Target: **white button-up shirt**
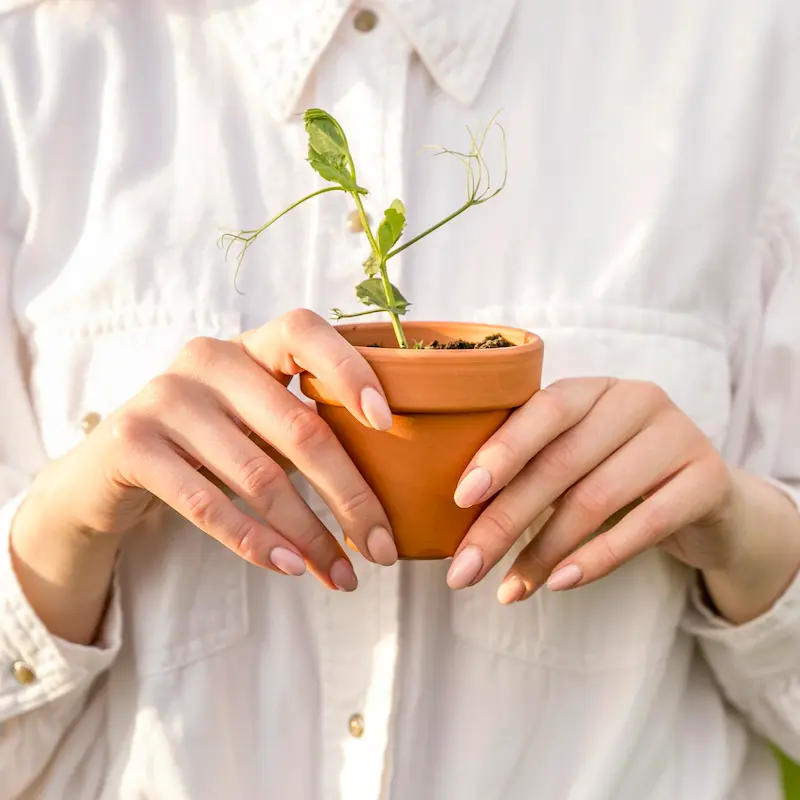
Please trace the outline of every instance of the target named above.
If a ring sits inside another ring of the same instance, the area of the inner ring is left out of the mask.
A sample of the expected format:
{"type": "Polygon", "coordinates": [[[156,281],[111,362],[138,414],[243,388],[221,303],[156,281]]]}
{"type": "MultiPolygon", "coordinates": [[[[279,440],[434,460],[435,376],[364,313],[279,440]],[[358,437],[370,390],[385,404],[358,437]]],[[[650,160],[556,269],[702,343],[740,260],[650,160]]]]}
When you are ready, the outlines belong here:
{"type": "MultiPolygon", "coordinates": [[[[366,248],[363,235],[349,231],[347,198],[330,194],[286,217],[250,250],[237,291],[216,240],[221,229],[255,227],[321,182],[305,162],[306,138],[298,111],[320,105],[340,119],[348,134],[373,220],[395,196],[405,199],[412,234],[461,204],[465,184],[459,164],[418,152],[424,144],[467,145],[465,127],[487,122],[498,109],[508,136],[509,181],[505,191],[391,262],[415,317],[488,321],[530,328],[546,340],[545,378],[609,374],[659,382],[733,462],[793,489],[800,481],[800,56],[797,0],[603,0],[599,2],[379,0],[376,26],[364,33],[348,0],[96,0],[92,2],[0,0],[0,496],[4,537],[21,494],[41,465],[77,444],[93,422],[128,399],[196,334],[230,337],[294,307],[352,306],[366,248]]],[[[348,800],[772,800],[780,795],[778,771],[758,734],[800,757],[800,580],[763,617],[735,629],[715,617],[693,592],[694,574],[658,551],[646,554],[595,585],[502,608],[494,598],[503,565],[476,587],[456,594],[445,587],[445,563],[406,563],[387,569],[356,560],[361,586],[353,596],[324,590],[310,577],[290,579],[254,569],[178,518],[168,515],[159,527],[130,532],[120,556],[115,591],[96,647],[79,647],[53,638],[32,612],[0,547],[0,797],[348,800]]],[[[333,527],[324,505],[297,480],[315,510],[333,527]]]]}

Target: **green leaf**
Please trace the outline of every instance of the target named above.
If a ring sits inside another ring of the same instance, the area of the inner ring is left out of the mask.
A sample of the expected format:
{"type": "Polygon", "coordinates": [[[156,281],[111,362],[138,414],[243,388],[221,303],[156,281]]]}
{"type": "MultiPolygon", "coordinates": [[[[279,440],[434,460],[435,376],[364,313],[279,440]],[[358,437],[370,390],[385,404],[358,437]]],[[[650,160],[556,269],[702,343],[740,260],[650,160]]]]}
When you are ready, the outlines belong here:
{"type": "Polygon", "coordinates": [[[372,252],[369,257],[363,262],[365,273],[371,278],[375,277],[378,273],[380,266],[380,259],[372,252]]]}
{"type": "Polygon", "coordinates": [[[368,194],[367,190],[357,185],[348,171],[346,158],[322,156],[310,148],[308,162],[317,173],[325,180],[339,185],[346,191],[365,195],[368,194]]]}
{"type": "Polygon", "coordinates": [[[399,314],[405,314],[410,304],[404,297],[397,287],[391,286],[394,296],[394,306],[390,305],[386,296],[381,278],[371,278],[359,284],[356,288],[356,292],[358,300],[365,305],[374,307],[399,314]]]}
{"type": "Polygon", "coordinates": [[[358,186],[355,181],[352,159],[344,132],[338,122],[328,113],[319,109],[309,109],[304,116],[305,127],[309,140],[308,160],[313,169],[325,180],[339,185],[347,191],[366,194],[366,190],[358,186]]]}
{"type": "Polygon", "coordinates": [[[403,204],[399,199],[395,199],[384,213],[384,217],[378,229],[378,245],[383,256],[387,255],[395,245],[402,235],[406,222],[405,209],[403,204]]]}
{"type": "Polygon", "coordinates": [[[304,122],[309,138],[309,144],[317,152],[321,154],[348,155],[349,151],[345,135],[340,125],[329,113],[317,108],[311,108],[304,113],[304,122]]]}

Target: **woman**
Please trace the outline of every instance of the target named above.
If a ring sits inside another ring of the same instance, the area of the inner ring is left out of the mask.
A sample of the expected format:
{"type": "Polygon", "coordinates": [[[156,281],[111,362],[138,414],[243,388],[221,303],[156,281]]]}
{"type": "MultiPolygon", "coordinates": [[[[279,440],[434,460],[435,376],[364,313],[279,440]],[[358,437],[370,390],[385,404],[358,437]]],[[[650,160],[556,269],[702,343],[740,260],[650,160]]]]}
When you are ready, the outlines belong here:
{"type": "Polygon", "coordinates": [[[0,796],[48,798],[547,798],[635,800],[780,797],[778,771],[760,735],[800,757],[800,518],[795,500],[800,478],[800,226],[798,5],[789,0],[565,3],[384,0],[374,8],[352,7],[344,0],[164,0],[71,2],[4,0],[0,17],[2,286],[2,576],[0,580],[0,796]],[[250,250],[237,293],[215,242],[220,227],[254,227],[320,183],[306,163],[301,111],[311,105],[328,109],[347,130],[373,221],[394,196],[405,199],[411,229],[421,229],[459,204],[464,179],[453,164],[416,155],[427,142],[458,146],[458,132],[502,109],[511,175],[504,193],[406,252],[393,272],[420,318],[477,319],[526,327],[543,335],[548,387],[518,412],[476,455],[455,495],[461,506],[494,497],[451,563],[397,563],[386,514],[330,433],[286,385],[303,368],[332,383],[361,422],[383,430],[392,423],[376,376],[318,315],[350,298],[366,245],[338,194],[286,217],[250,250]],[[246,431],[285,454],[298,469],[290,479],[246,431]],[[643,498],[613,526],[591,539],[604,520],[643,498]],[[344,531],[365,555],[349,557],[338,543],[344,531]]]}

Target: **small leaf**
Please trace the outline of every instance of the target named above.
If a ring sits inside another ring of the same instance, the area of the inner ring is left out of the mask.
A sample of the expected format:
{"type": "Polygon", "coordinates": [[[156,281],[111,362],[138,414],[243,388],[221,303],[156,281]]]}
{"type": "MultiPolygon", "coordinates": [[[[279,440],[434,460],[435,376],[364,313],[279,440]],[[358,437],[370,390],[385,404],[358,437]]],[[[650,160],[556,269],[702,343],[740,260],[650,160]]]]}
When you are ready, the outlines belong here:
{"type": "Polygon", "coordinates": [[[384,217],[378,229],[378,245],[383,256],[387,255],[395,245],[402,235],[406,222],[405,209],[403,204],[399,199],[395,199],[384,213],[384,217]]]}
{"type": "Polygon", "coordinates": [[[349,152],[346,138],[340,125],[330,114],[320,109],[312,108],[305,111],[304,118],[305,127],[309,137],[309,145],[319,154],[347,156],[349,152]]]}
{"type": "Polygon", "coordinates": [[[358,190],[358,188],[347,171],[344,160],[338,159],[327,158],[317,153],[312,149],[309,149],[309,154],[308,161],[312,168],[325,180],[340,185],[343,189],[353,192],[358,190]]]}
{"type": "Polygon", "coordinates": [[[358,300],[367,306],[371,306],[399,314],[405,314],[410,304],[404,297],[397,287],[392,285],[392,289],[394,296],[394,305],[390,306],[386,297],[382,281],[378,278],[371,278],[359,284],[356,288],[356,292],[358,300]]]}
{"type": "Polygon", "coordinates": [[[369,257],[363,262],[365,273],[371,278],[375,277],[378,273],[380,265],[380,259],[372,252],[369,257]]]}
{"type": "Polygon", "coordinates": [[[308,161],[313,168],[324,180],[338,184],[348,191],[366,194],[366,191],[357,185],[352,174],[352,161],[346,138],[340,124],[329,114],[319,109],[309,109],[304,116],[305,126],[309,139],[308,161]]]}
{"type": "Polygon", "coordinates": [[[386,308],[388,303],[381,280],[378,278],[371,278],[359,284],[356,288],[356,292],[358,300],[365,305],[386,308]]]}

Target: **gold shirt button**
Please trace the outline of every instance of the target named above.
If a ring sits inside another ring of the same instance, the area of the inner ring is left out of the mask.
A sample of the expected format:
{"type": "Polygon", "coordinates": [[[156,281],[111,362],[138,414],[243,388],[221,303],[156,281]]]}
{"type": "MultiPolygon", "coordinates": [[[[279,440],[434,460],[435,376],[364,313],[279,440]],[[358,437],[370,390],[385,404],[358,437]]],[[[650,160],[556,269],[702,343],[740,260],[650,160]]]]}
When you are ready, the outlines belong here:
{"type": "MultiPolygon", "coordinates": [[[[352,233],[360,233],[364,231],[364,225],[363,225],[358,211],[354,210],[346,217],[346,226],[348,231],[352,233]]],[[[367,224],[371,225],[371,221],[370,217],[367,213],[366,216],[367,224]]]]}
{"type": "Polygon", "coordinates": [[[360,714],[353,714],[349,719],[348,724],[348,728],[351,736],[355,738],[362,738],[364,731],[364,717],[360,714]]]}
{"type": "Polygon", "coordinates": [[[378,17],[376,13],[369,9],[360,9],[354,17],[353,23],[356,30],[360,32],[365,33],[372,31],[378,25],[378,17]]]}
{"type": "Polygon", "coordinates": [[[36,675],[33,669],[22,661],[16,661],[12,666],[12,674],[19,685],[28,685],[34,683],[36,680],[36,675]]]}
{"type": "Polygon", "coordinates": [[[101,416],[96,412],[89,412],[81,419],[81,427],[85,435],[90,434],[99,424],[101,421],[101,416]]]}

